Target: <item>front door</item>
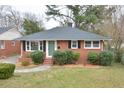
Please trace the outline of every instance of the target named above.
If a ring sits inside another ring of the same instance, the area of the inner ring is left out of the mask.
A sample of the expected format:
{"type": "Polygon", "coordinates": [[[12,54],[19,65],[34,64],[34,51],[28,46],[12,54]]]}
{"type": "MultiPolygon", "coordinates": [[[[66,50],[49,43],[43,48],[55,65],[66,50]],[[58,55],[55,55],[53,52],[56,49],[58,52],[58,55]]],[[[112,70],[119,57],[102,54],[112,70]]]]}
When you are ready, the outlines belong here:
{"type": "Polygon", "coordinates": [[[48,46],[47,50],[48,48],[47,57],[52,57],[53,53],[56,49],[56,41],[48,41],[47,44],[47,48],[48,46]]]}

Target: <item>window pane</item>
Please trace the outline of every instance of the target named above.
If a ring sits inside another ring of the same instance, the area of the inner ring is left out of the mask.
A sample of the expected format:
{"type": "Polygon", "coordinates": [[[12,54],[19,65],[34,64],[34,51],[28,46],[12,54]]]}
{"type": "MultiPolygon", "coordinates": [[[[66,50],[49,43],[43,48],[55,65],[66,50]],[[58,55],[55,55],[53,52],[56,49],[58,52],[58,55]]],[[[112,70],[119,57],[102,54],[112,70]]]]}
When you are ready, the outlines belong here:
{"type": "Polygon", "coordinates": [[[99,47],[99,41],[93,41],[93,47],[99,47]]]}
{"type": "Polygon", "coordinates": [[[40,50],[43,50],[43,44],[41,40],[40,43],[40,50]]]}
{"type": "Polygon", "coordinates": [[[85,47],[91,47],[91,41],[85,41],[85,47]]]}
{"type": "Polygon", "coordinates": [[[77,48],[78,43],[77,45],[78,42],[76,41],[72,41],[72,46],[70,47],[75,48],[77,48]]]}
{"type": "Polygon", "coordinates": [[[15,41],[12,41],[11,44],[13,46],[15,46],[15,41]]]}
{"type": "Polygon", "coordinates": [[[76,47],[76,41],[73,41],[72,46],[72,47],[76,47]]]}
{"type": "Polygon", "coordinates": [[[27,41],[27,50],[29,50],[29,41],[27,41]]]}
{"type": "Polygon", "coordinates": [[[4,49],[5,48],[4,43],[4,41],[2,39],[0,42],[0,49],[4,49]]]}
{"type": "Polygon", "coordinates": [[[31,42],[31,50],[38,50],[38,42],[33,42],[35,41],[31,42]]]}

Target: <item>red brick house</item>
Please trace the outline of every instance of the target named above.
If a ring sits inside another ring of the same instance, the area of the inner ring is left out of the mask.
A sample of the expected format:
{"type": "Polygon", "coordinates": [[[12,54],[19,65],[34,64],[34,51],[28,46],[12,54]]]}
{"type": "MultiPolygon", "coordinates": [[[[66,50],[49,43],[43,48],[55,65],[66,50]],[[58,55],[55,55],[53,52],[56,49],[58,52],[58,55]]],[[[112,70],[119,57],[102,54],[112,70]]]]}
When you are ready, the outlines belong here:
{"type": "Polygon", "coordinates": [[[20,54],[21,50],[21,46],[19,41],[15,41],[14,39],[19,38],[23,35],[18,31],[17,30],[16,28],[8,27],[0,27],[0,58],[4,58],[8,56],[10,56],[16,54],[20,54]]]}
{"type": "Polygon", "coordinates": [[[68,49],[79,52],[80,54],[80,58],[78,62],[79,63],[87,62],[87,56],[88,52],[93,51],[99,52],[104,50],[104,45],[103,47],[104,40],[111,40],[110,38],[98,35],[97,34],[85,31],[83,31],[77,28],[67,27],[57,27],[46,31],[36,33],[31,35],[25,36],[19,39],[21,42],[21,57],[19,59],[20,62],[25,61],[31,61],[31,59],[29,58],[25,58],[27,57],[26,54],[32,51],[36,50],[40,50],[46,53],[46,57],[45,62],[48,63],[48,59],[50,60],[54,51],[57,50],[63,50],[68,49]]]}

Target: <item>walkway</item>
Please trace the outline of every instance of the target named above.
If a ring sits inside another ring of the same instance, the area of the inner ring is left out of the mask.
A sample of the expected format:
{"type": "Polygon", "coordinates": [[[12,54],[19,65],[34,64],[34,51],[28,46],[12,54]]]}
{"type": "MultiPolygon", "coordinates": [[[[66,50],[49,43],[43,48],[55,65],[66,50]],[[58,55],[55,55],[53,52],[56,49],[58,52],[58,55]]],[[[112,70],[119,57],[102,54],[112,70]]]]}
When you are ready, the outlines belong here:
{"type": "Polygon", "coordinates": [[[49,65],[42,65],[34,68],[22,69],[17,69],[16,68],[15,73],[23,73],[36,72],[47,70],[52,66],[49,65]]]}

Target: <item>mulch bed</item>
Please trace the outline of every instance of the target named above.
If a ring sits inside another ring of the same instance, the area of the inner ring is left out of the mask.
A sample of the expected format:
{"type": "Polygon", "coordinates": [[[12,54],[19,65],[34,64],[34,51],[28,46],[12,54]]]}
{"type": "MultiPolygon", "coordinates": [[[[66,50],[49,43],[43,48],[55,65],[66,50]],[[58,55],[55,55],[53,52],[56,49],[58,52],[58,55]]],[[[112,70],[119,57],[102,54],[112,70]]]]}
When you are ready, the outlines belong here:
{"type": "MultiPolygon", "coordinates": [[[[102,67],[98,65],[86,64],[87,65],[79,64],[69,64],[67,65],[62,65],[62,67],[68,67],[75,68],[79,67],[88,68],[98,68],[102,67]]],[[[58,65],[53,65],[56,66],[60,66],[58,65]]]]}
{"type": "Polygon", "coordinates": [[[34,68],[39,66],[41,65],[36,65],[32,63],[29,63],[31,64],[27,66],[23,66],[22,67],[21,62],[17,62],[19,63],[16,63],[16,69],[21,69],[34,68]]]}

